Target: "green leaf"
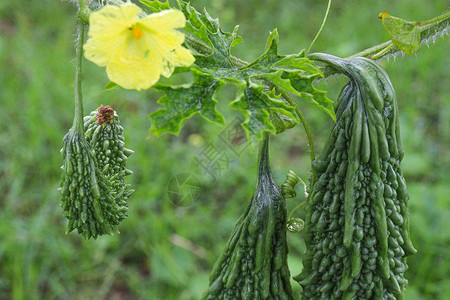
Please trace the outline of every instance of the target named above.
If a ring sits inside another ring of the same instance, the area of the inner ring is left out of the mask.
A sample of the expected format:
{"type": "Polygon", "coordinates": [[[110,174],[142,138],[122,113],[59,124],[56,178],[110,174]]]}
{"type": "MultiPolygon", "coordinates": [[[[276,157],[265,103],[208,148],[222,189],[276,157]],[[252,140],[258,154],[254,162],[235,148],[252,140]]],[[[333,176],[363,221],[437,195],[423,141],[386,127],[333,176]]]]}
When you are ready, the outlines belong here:
{"type": "Polygon", "coordinates": [[[194,79],[193,84],[176,86],[175,87],[158,84],[154,87],[158,90],[166,94],[157,101],[166,107],[150,114],[149,117],[152,124],[151,131],[154,134],[159,135],[166,131],[174,134],[178,134],[185,121],[194,115],[199,114],[207,120],[213,123],[224,125],[225,121],[222,115],[216,109],[217,100],[215,98],[216,93],[226,82],[217,80],[211,76],[206,76],[195,71],[193,71],[194,79]]]}
{"type": "MultiPolygon", "coordinates": [[[[292,128],[299,123],[299,118],[297,114],[293,114],[293,118],[281,113],[277,111],[272,111],[272,109],[269,113],[270,117],[270,121],[273,126],[275,127],[276,131],[277,134],[282,132],[288,129],[292,128]]],[[[284,98],[283,100],[281,94],[277,95],[275,89],[273,89],[267,94],[271,97],[277,99],[281,99],[285,102],[284,98]]],[[[292,111],[289,112],[293,113],[292,111]]]]}
{"type": "Polygon", "coordinates": [[[119,86],[115,83],[111,81],[110,81],[105,85],[104,90],[106,91],[119,88],[121,87],[119,86]]]}
{"type": "Polygon", "coordinates": [[[283,131],[281,127],[278,129],[271,123],[271,116],[277,118],[276,122],[278,126],[281,126],[281,119],[285,116],[286,120],[295,120],[298,124],[298,120],[293,107],[287,105],[281,100],[274,97],[273,93],[263,90],[263,86],[250,82],[250,84],[246,86],[241,86],[239,92],[237,99],[230,104],[231,107],[241,112],[245,117],[242,127],[246,131],[251,146],[254,147],[262,138],[264,132],[270,132],[276,134],[278,130],[283,131]]]}
{"type": "Polygon", "coordinates": [[[421,22],[414,22],[403,20],[403,19],[391,16],[384,12],[385,13],[380,13],[379,17],[381,18],[383,25],[391,37],[393,44],[406,53],[406,54],[411,55],[415,54],[418,50],[420,46],[421,36],[420,30],[418,28],[421,22]]]}
{"type": "Polygon", "coordinates": [[[217,79],[243,79],[236,64],[237,61],[231,55],[231,48],[236,45],[242,42],[242,38],[238,35],[238,26],[236,26],[232,33],[224,32],[220,29],[218,19],[213,19],[204,9],[203,13],[199,13],[187,3],[183,1],[178,1],[180,10],[185,14],[187,20],[185,28],[186,34],[185,44],[191,49],[196,56],[195,67],[213,76],[217,79]]]}
{"type": "MultiPolygon", "coordinates": [[[[324,92],[319,91],[312,86],[313,80],[323,75],[305,55],[303,51],[297,54],[287,56],[278,54],[278,34],[276,30],[271,33],[268,39],[265,50],[261,56],[251,63],[246,62],[234,57],[231,53],[233,47],[243,41],[238,34],[238,26],[231,32],[224,32],[220,27],[218,19],[214,19],[204,10],[200,13],[184,1],[177,0],[179,9],[183,12],[186,18],[186,25],[182,31],[185,35],[185,45],[195,55],[196,61],[190,68],[177,68],[177,72],[190,71],[194,74],[194,82],[190,85],[172,87],[159,85],[155,87],[166,94],[158,101],[166,107],[149,115],[152,122],[151,132],[157,134],[168,132],[177,134],[186,120],[198,112],[209,121],[219,124],[225,124],[222,116],[216,109],[217,100],[213,97],[218,89],[226,84],[233,84],[237,86],[237,92],[234,98],[230,99],[230,106],[244,115],[244,120],[241,124],[246,133],[251,146],[255,146],[262,138],[264,132],[279,133],[294,126],[299,123],[299,118],[296,114],[294,108],[286,101],[287,94],[292,94],[317,106],[334,118],[334,113],[331,101],[325,97],[324,92]]],[[[168,5],[154,1],[142,0],[145,5],[154,11],[168,8],[168,5]]]]}
{"type": "Polygon", "coordinates": [[[278,34],[275,29],[270,35],[266,44],[266,48],[263,54],[257,59],[246,67],[245,71],[245,76],[251,79],[261,78],[265,78],[269,80],[278,87],[289,93],[299,96],[300,98],[324,111],[335,121],[335,113],[333,107],[333,101],[327,98],[324,92],[317,89],[313,86],[313,81],[317,78],[324,77],[318,68],[314,66],[313,62],[304,56],[304,51],[297,54],[283,56],[278,54],[278,34]]]}
{"type": "Polygon", "coordinates": [[[333,101],[326,96],[326,92],[315,88],[313,85],[313,80],[307,81],[297,78],[291,75],[290,73],[285,76],[290,77],[292,86],[298,91],[301,91],[299,96],[308,103],[313,105],[317,107],[328,114],[335,122],[336,118],[335,112],[333,106],[333,101]]]}
{"type": "Polygon", "coordinates": [[[155,12],[161,12],[159,11],[170,9],[170,7],[168,1],[163,2],[147,0],[140,0],[140,2],[152,11],[155,12]]]}
{"type": "Polygon", "coordinates": [[[193,29],[189,22],[187,23],[184,30],[182,31],[185,35],[185,44],[198,59],[198,56],[211,56],[214,52],[214,46],[208,37],[208,33],[205,27],[198,29],[193,29]]]}

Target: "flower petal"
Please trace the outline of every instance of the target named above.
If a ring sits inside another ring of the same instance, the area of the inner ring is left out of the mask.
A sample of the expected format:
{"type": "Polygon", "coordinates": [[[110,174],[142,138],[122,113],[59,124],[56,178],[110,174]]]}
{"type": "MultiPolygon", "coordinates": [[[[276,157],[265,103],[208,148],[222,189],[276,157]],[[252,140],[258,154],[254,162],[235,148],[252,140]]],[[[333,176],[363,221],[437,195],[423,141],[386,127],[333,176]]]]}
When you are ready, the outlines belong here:
{"type": "Polygon", "coordinates": [[[106,6],[90,15],[90,26],[88,34],[89,39],[84,46],[85,54],[86,58],[101,66],[107,65],[108,61],[115,57],[118,53],[123,52],[126,47],[127,41],[130,37],[129,32],[129,28],[136,23],[136,17],[142,10],[137,6],[133,4],[127,4],[120,6],[106,6]]]}
{"type": "Polygon", "coordinates": [[[98,11],[91,14],[90,21],[89,39],[84,46],[86,58],[101,66],[106,66],[109,79],[119,85],[127,89],[147,89],[156,83],[161,75],[169,77],[177,66],[190,66],[195,60],[193,55],[186,49],[181,46],[184,41],[184,35],[175,28],[185,27],[185,18],[182,12],[175,10],[168,10],[153,14],[141,19],[137,18],[142,9],[133,4],[127,4],[119,6],[106,6],[98,11]],[[138,37],[134,30],[139,30],[138,37]]]}
{"type": "Polygon", "coordinates": [[[176,48],[163,57],[163,63],[161,74],[166,77],[170,77],[173,72],[175,67],[182,66],[189,66],[193,64],[195,60],[194,56],[190,52],[190,51],[180,46],[176,48]]]}
{"type": "Polygon", "coordinates": [[[186,20],[184,14],[178,10],[171,9],[169,10],[164,10],[160,12],[151,14],[138,21],[151,29],[158,31],[161,29],[180,28],[184,27],[186,20]]]}
{"type": "Polygon", "coordinates": [[[110,80],[126,89],[134,89],[139,90],[148,88],[155,84],[160,79],[161,59],[154,56],[152,60],[148,59],[136,59],[132,61],[128,58],[126,62],[119,60],[115,60],[109,63],[107,67],[107,74],[110,80]]]}

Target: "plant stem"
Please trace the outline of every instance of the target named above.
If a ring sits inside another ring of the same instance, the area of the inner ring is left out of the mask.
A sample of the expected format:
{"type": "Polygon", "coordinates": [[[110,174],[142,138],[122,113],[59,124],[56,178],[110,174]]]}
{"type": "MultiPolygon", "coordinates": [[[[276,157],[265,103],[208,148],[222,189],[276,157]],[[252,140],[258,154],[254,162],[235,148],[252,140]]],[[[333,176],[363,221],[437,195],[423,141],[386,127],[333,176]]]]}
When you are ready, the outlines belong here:
{"type": "Polygon", "coordinates": [[[75,103],[75,115],[72,128],[79,132],[84,132],[83,115],[84,117],[83,108],[82,83],[82,66],[83,52],[84,38],[87,25],[86,25],[80,18],[77,23],[77,40],[76,49],[75,72],[74,97],[75,103]]]}
{"type": "Polygon", "coordinates": [[[368,57],[374,54],[374,53],[378,53],[382,51],[384,49],[389,48],[393,46],[393,44],[391,40],[390,40],[383,43],[366,49],[350,56],[346,57],[346,59],[351,59],[357,57],[368,57]]]}
{"type": "MultiPolygon", "coordinates": [[[[429,20],[422,22],[417,22],[418,26],[418,31],[420,34],[420,42],[422,47],[422,42],[430,39],[439,34],[443,35],[444,33],[448,32],[450,24],[450,11],[429,20]]],[[[367,57],[374,60],[378,60],[391,55],[396,55],[401,52],[404,53],[404,52],[394,45],[393,41],[390,40],[380,44],[369,48],[347,57],[344,59],[352,59],[356,57],[367,57]]],[[[337,73],[337,70],[328,66],[319,66],[325,77],[332,75],[337,73]]]]}
{"type": "Polygon", "coordinates": [[[394,47],[395,47],[394,44],[390,44],[390,45],[386,47],[382,50],[376,54],[372,56],[369,56],[369,58],[375,60],[380,58],[387,53],[394,47]]]}
{"type": "Polygon", "coordinates": [[[79,7],[78,18],[82,20],[85,24],[89,24],[89,17],[92,11],[90,9],[86,1],[87,0],[79,0],[79,7]]]}
{"type": "MultiPolygon", "coordinates": [[[[310,152],[310,157],[311,163],[315,160],[315,156],[314,145],[311,132],[309,126],[306,121],[299,107],[292,97],[286,92],[282,91],[282,94],[284,98],[288,101],[291,106],[293,106],[304,128],[305,132],[307,136],[310,152]]],[[[312,167],[311,172],[311,180],[310,185],[311,187],[314,183],[316,178],[314,169],[312,167]]]]}
{"type": "Polygon", "coordinates": [[[287,219],[287,220],[291,219],[292,216],[295,211],[306,203],[308,201],[304,201],[300,203],[292,209],[287,219]]]}
{"type": "Polygon", "coordinates": [[[307,50],[305,55],[308,55],[309,52],[312,47],[319,36],[326,22],[327,18],[330,8],[331,4],[331,0],[329,0],[328,3],[327,10],[320,28],[315,37],[311,43],[308,49],[307,50]]]}
{"type": "MultiPolygon", "coordinates": [[[[446,12],[434,18],[421,22],[417,22],[420,35],[421,42],[429,38],[434,35],[444,31],[448,27],[450,23],[450,12],[446,12]]],[[[378,59],[382,58],[387,55],[402,51],[393,44],[392,39],[381,44],[372,47],[347,57],[347,59],[358,57],[368,57],[372,59],[378,59]]]]}
{"type": "Polygon", "coordinates": [[[425,21],[419,22],[421,27],[422,26],[423,26],[431,24],[441,22],[439,21],[444,21],[450,17],[450,11],[448,11],[436,17],[425,21]]]}

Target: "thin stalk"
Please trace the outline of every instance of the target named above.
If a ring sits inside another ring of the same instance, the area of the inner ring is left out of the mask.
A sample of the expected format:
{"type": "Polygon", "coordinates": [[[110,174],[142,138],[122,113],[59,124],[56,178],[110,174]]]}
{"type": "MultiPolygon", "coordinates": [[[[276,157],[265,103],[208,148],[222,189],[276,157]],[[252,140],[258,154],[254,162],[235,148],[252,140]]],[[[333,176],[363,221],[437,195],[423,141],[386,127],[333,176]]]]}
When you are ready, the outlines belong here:
{"type": "Polygon", "coordinates": [[[376,54],[372,56],[369,56],[369,58],[375,60],[382,57],[384,55],[389,52],[390,49],[394,47],[394,44],[391,44],[376,54]]]}
{"type": "Polygon", "coordinates": [[[390,40],[381,44],[373,46],[345,58],[350,59],[357,57],[368,57],[378,52],[383,50],[383,49],[392,47],[393,44],[391,40],[390,40]]]}
{"type": "Polygon", "coordinates": [[[312,47],[319,36],[326,22],[327,18],[330,8],[331,4],[331,0],[329,0],[328,3],[327,10],[320,28],[315,37],[311,43],[308,49],[307,50],[305,55],[307,55],[312,47]]]}
{"type": "MultiPolygon", "coordinates": [[[[306,121],[299,107],[292,97],[287,93],[283,91],[282,92],[283,97],[287,100],[290,105],[293,106],[304,128],[305,132],[307,136],[310,152],[310,157],[311,163],[315,160],[315,156],[314,145],[311,132],[309,126],[306,121]]],[[[312,167],[311,172],[312,172],[310,185],[311,187],[314,183],[316,178],[314,169],[312,167]]]]}
{"type": "Polygon", "coordinates": [[[288,220],[290,220],[294,212],[299,208],[304,205],[307,201],[303,201],[292,209],[287,219],[288,220]]]}
{"type": "Polygon", "coordinates": [[[75,72],[74,97],[75,103],[75,114],[72,128],[79,132],[84,132],[83,115],[84,117],[83,108],[82,83],[82,70],[83,50],[84,38],[87,25],[81,20],[78,20],[77,25],[77,40],[76,49],[75,72]]]}
{"type": "Polygon", "coordinates": [[[419,22],[420,26],[423,26],[431,24],[441,22],[439,21],[443,21],[449,18],[450,16],[450,11],[448,11],[436,17],[425,21],[419,22]]]}

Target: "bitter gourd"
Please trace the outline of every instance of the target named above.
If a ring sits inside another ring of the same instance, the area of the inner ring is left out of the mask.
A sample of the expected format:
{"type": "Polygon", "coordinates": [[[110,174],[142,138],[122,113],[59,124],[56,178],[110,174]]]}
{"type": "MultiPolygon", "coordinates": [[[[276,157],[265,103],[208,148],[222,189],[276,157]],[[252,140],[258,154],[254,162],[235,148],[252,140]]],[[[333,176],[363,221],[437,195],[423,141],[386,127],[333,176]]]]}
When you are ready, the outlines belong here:
{"type": "Polygon", "coordinates": [[[109,106],[105,106],[101,105],[97,110],[92,112],[84,118],[84,126],[86,139],[89,144],[96,159],[98,168],[102,171],[108,181],[110,181],[112,188],[112,194],[117,204],[123,213],[119,214],[119,221],[123,220],[127,215],[127,211],[122,208],[127,207],[127,201],[129,197],[133,192],[129,184],[125,184],[125,176],[133,173],[126,168],[126,161],[133,151],[124,147],[124,143],[123,128],[120,124],[119,118],[116,112],[109,106]]]}
{"type": "Polygon", "coordinates": [[[125,167],[126,157],[133,152],[123,147],[123,129],[120,125],[117,115],[108,107],[101,106],[97,115],[85,117],[86,135],[83,129],[83,125],[75,118],[74,124],[64,138],[62,151],[64,160],[60,185],[61,199],[64,216],[68,219],[67,234],[75,229],[87,239],[92,238],[96,239],[100,235],[118,233],[117,226],[127,215],[127,205],[126,200],[132,192],[128,185],[124,184],[123,177],[130,172],[125,167]],[[93,125],[91,121],[93,118],[108,122],[98,126],[93,125]]]}
{"type": "Polygon", "coordinates": [[[302,273],[294,278],[302,285],[304,299],[401,299],[407,283],[404,274],[407,268],[406,256],[416,253],[409,236],[409,214],[407,206],[408,195],[400,163],[403,157],[403,152],[400,141],[397,101],[393,87],[387,74],[377,63],[365,58],[357,58],[346,60],[324,54],[313,54],[310,58],[323,62],[349,77],[350,81],[343,89],[337,101],[337,119],[320,157],[314,161],[313,166],[318,179],[314,185],[306,207],[305,238],[307,249],[302,273]]]}
{"type": "Polygon", "coordinates": [[[62,151],[64,158],[64,162],[62,176],[60,185],[61,199],[64,215],[69,221],[67,227],[67,234],[75,229],[87,239],[93,237],[94,239],[103,234],[110,234],[117,231],[116,226],[127,207],[119,207],[114,200],[111,191],[111,184],[99,169],[95,158],[91,153],[89,145],[86,141],[83,132],[71,129],[64,138],[64,145],[62,151]]]}
{"type": "Polygon", "coordinates": [[[248,207],[235,226],[226,247],[215,264],[210,277],[210,285],[202,299],[250,299],[254,300],[263,299],[293,299],[290,281],[290,274],[287,264],[286,219],[286,205],[280,189],[275,182],[270,171],[268,148],[268,137],[266,136],[261,145],[259,157],[259,169],[257,186],[248,207]]]}

